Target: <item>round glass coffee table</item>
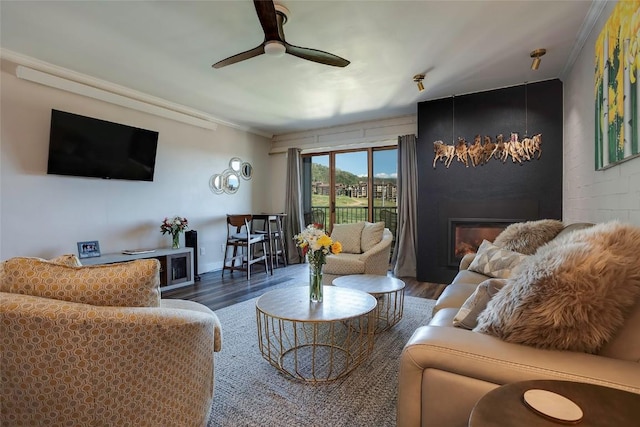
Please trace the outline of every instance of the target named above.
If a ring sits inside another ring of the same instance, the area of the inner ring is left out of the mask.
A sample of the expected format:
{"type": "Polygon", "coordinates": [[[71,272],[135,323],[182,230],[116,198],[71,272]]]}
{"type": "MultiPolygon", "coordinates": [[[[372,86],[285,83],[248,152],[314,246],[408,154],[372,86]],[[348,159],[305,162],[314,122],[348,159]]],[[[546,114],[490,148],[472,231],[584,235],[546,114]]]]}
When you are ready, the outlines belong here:
{"type": "Polygon", "coordinates": [[[367,293],[356,290],[327,286],[323,290],[324,295],[322,303],[311,303],[309,299],[309,286],[279,289],[267,292],[256,300],[256,312],[259,346],[262,356],[272,365],[284,373],[296,379],[312,382],[331,381],[345,376],[362,363],[372,351],[374,340],[373,326],[375,317],[376,299],[367,293]]]}
{"type": "Polygon", "coordinates": [[[335,287],[345,288],[359,290],[368,293],[377,299],[376,318],[377,321],[374,332],[377,333],[387,330],[400,321],[403,315],[404,294],[405,284],[402,280],[386,276],[365,274],[363,275],[350,275],[337,277],[332,282],[335,287]]]}

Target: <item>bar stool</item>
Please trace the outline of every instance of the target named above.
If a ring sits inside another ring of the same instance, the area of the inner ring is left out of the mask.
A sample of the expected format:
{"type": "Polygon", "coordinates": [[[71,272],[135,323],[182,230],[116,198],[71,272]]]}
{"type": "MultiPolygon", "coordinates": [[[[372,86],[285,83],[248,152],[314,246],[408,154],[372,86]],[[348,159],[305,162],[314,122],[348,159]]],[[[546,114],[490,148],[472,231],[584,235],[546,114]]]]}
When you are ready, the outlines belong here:
{"type": "Polygon", "coordinates": [[[231,215],[227,214],[227,237],[222,275],[224,278],[224,270],[230,270],[232,274],[235,270],[247,271],[247,279],[250,279],[251,265],[258,262],[263,261],[265,268],[265,272],[269,274],[267,243],[265,239],[265,234],[251,233],[253,218],[251,214],[239,215],[231,215]],[[256,247],[262,251],[261,255],[255,256],[256,247]],[[240,266],[236,266],[236,261],[240,261],[240,266]],[[240,247],[240,253],[237,252],[240,247]],[[231,256],[228,255],[231,250],[231,256]]]}
{"type": "Polygon", "coordinates": [[[254,219],[263,221],[260,229],[256,226],[255,233],[264,234],[267,240],[272,274],[273,274],[273,269],[279,267],[280,258],[285,267],[287,266],[286,245],[285,243],[284,232],[281,219],[286,214],[261,214],[259,215],[254,215],[254,219]]]}

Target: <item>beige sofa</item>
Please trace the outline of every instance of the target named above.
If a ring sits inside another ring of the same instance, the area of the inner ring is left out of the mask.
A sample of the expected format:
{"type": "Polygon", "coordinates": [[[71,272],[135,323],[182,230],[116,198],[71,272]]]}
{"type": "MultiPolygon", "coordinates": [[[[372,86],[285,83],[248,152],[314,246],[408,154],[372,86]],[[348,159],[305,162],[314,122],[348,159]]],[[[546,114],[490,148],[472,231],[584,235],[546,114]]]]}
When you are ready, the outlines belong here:
{"type": "Polygon", "coordinates": [[[391,247],[393,236],[390,230],[384,227],[384,222],[372,223],[364,222],[349,224],[335,224],[331,235],[332,239],[339,241],[343,247],[343,253],[327,255],[325,264],[323,268],[323,285],[331,285],[334,279],[344,275],[363,274],[386,275],[389,269],[389,263],[391,247]]]}
{"type": "Polygon", "coordinates": [[[4,426],[176,426],[206,426],[212,402],[214,385],[214,352],[220,351],[222,338],[220,324],[215,314],[205,306],[191,301],[161,299],[159,291],[159,263],[155,260],[142,260],[110,266],[71,266],[30,258],[5,260],[0,267],[0,342],[2,353],[1,415],[0,424],[4,426]]]}
{"type": "MultiPolygon", "coordinates": [[[[636,299],[635,308],[633,302],[622,326],[611,341],[595,354],[573,351],[545,349],[505,341],[495,336],[453,326],[453,320],[460,308],[488,276],[467,270],[475,255],[471,254],[462,259],[459,272],[437,301],[430,324],[417,329],[402,351],[398,388],[397,425],[401,427],[433,426],[442,427],[458,427],[467,426],[469,416],[476,402],[489,391],[504,384],[533,379],[554,379],[593,383],[634,392],[640,394],[640,333],[640,300],[636,299]]],[[[555,238],[562,239],[579,227],[569,226],[555,238]]],[[[636,270],[635,285],[640,276],[636,270]]]]}

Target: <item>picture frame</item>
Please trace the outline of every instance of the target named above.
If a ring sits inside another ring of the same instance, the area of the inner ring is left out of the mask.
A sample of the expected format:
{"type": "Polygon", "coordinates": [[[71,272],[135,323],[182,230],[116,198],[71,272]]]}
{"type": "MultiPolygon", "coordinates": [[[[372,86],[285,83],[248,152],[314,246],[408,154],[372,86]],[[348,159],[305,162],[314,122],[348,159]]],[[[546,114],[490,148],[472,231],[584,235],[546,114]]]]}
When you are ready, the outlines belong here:
{"type": "Polygon", "coordinates": [[[618,2],[607,21],[595,43],[595,170],[604,170],[629,160],[640,156],[640,87],[638,65],[640,61],[640,54],[635,47],[640,39],[633,22],[640,6],[640,1],[618,2]]]}
{"type": "Polygon", "coordinates": [[[99,245],[99,241],[85,241],[83,242],[77,242],[78,252],[80,259],[86,258],[97,257],[101,256],[99,245]]]}

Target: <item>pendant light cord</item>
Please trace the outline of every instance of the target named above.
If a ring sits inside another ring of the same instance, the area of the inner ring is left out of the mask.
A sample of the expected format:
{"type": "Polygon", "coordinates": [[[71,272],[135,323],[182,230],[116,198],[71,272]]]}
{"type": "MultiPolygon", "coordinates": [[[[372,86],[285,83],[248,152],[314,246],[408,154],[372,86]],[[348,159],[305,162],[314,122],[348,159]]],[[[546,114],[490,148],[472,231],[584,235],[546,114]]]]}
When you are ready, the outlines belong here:
{"type": "Polygon", "coordinates": [[[452,98],[452,142],[455,146],[455,95],[453,95],[452,98]]]}
{"type": "Polygon", "coordinates": [[[528,138],[528,99],[527,82],[525,82],[525,134],[525,138],[528,138]]]}

